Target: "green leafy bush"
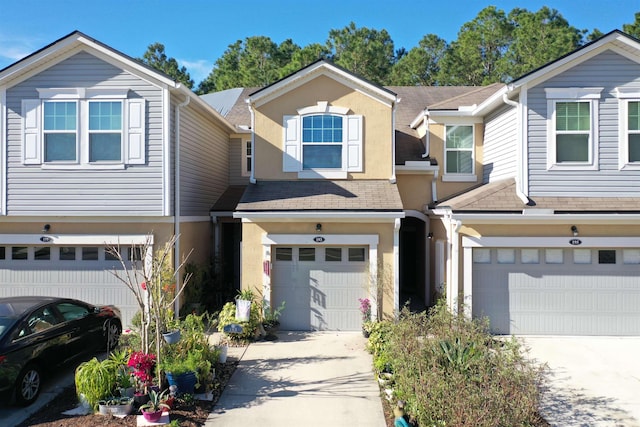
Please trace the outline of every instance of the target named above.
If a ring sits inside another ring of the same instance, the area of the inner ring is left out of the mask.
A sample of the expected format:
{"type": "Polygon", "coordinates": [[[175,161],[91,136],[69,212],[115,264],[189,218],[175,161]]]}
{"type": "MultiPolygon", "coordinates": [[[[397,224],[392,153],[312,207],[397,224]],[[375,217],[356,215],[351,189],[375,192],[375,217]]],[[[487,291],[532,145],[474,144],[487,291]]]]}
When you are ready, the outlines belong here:
{"type": "Polygon", "coordinates": [[[380,333],[372,332],[368,345],[374,356],[374,364],[377,371],[383,362],[376,362],[376,358],[389,362],[393,372],[394,392],[397,399],[405,401],[405,410],[422,426],[442,425],[505,426],[528,426],[536,424],[541,370],[523,358],[517,339],[504,340],[493,337],[488,333],[486,322],[473,320],[452,314],[444,304],[439,304],[428,313],[411,313],[407,310],[403,311],[398,321],[379,328],[390,328],[380,333]]]}

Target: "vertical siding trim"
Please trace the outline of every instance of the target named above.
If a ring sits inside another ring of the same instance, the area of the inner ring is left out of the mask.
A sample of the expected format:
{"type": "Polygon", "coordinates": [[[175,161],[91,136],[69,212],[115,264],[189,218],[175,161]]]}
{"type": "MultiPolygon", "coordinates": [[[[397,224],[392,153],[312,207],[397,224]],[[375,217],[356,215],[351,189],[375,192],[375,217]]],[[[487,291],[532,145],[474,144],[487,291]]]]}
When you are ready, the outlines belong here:
{"type": "Polygon", "coordinates": [[[6,215],[7,195],[7,157],[6,153],[8,152],[7,143],[7,135],[8,131],[7,127],[8,123],[6,101],[6,87],[0,87],[0,152],[5,154],[0,156],[0,216],[6,215]]]}
{"type": "Polygon", "coordinates": [[[528,166],[529,162],[528,155],[529,151],[528,136],[528,118],[529,114],[528,97],[528,85],[524,85],[521,90],[520,97],[520,106],[521,104],[519,120],[521,124],[520,135],[519,134],[520,140],[518,146],[519,160],[518,169],[519,169],[516,175],[518,181],[516,186],[524,196],[529,197],[529,173],[528,166]]]}
{"type": "Polygon", "coordinates": [[[172,154],[170,148],[170,125],[171,97],[168,88],[164,87],[162,91],[162,130],[162,135],[163,141],[162,145],[163,149],[162,182],[162,196],[163,216],[171,216],[171,209],[170,205],[171,195],[169,194],[171,187],[171,167],[172,154]]]}

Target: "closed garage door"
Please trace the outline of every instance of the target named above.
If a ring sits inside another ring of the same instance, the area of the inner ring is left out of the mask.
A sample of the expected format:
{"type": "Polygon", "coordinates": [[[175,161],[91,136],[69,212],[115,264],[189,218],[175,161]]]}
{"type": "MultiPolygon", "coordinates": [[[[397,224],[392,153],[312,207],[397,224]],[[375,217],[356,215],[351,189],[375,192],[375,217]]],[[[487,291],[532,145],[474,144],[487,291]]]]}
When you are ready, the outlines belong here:
{"type": "Polygon", "coordinates": [[[368,272],[367,247],[291,247],[277,246],[274,248],[272,278],[272,301],[276,306],[285,301],[286,307],[281,317],[281,328],[285,330],[360,330],[362,323],[358,300],[368,294],[368,272]]]}
{"type": "Polygon", "coordinates": [[[640,335],[640,249],[551,249],[473,248],[473,275],[472,308],[474,317],[485,316],[489,318],[492,332],[500,334],[600,335],[640,335]]]}
{"type": "MultiPolygon", "coordinates": [[[[123,270],[120,262],[113,259],[102,246],[14,246],[0,246],[0,296],[39,295],[74,298],[94,304],[111,304],[117,306],[122,312],[124,325],[128,325],[138,308],[135,298],[130,290],[110,272],[123,270]]],[[[131,258],[130,247],[125,258],[131,258]]],[[[140,255],[136,255],[136,259],[140,259],[140,255]]]]}

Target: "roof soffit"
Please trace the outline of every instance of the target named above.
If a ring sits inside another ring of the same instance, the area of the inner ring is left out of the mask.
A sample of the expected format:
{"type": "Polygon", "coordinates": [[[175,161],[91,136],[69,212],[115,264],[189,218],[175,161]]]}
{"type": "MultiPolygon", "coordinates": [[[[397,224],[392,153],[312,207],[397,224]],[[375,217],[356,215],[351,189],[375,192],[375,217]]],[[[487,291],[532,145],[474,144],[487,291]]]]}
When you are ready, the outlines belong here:
{"type": "Polygon", "coordinates": [[[321,76],[325,76],[332,79],[365,95],[389,107],[393,105],[397,100],[397,96],[385,90],[325,62],[320,62],[313,66],[302,70],[262,90],[258,93],[249,97],[249,102],[257,107],[259,107],[303,85],[312,80],[321,76]]]}

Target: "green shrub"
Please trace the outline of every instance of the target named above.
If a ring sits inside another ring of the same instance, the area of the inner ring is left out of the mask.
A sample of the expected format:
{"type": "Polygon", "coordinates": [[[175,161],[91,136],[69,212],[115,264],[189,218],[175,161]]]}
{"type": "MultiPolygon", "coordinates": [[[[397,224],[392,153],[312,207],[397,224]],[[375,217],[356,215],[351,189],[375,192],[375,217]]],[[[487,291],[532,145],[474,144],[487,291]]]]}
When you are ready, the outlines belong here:
{"type": "Polygon", "coordinates": [[[234,341],[249,341],[253,340],[260,324],[262,316],[261,309],[255,301],[252,301],[250,311],[249,321],[240,321],[236,320],[236,305],[232,301],[225,304],[219,314],[218,321],[218,331],[223,332],[225,326],[232,324],[239,324],[243,329],[243,333],[236,333],[224,334],[230,339],[234,341]]]}
{"type": "Polygon", "coordinates": [[[410,313],[405,309],[397,322],[390,324],[391,329],[381,344],[369,344],[383,349],[381,353],[388,353],[394,373],[395,393],[398,399],[404,400],[407,413],[415,417],[418,425],[425,426],[439,425],[508,426],[523,426],[534,425],[538,419],[537,413],[539,394],[538,387],[541,377],[541,371],[522,357],[518,342],[514,339],[506,341],[495,338],[488,333],[486,322],[472,320],[452,314],[444,304],[439,304],[428,313],[410,313]]]}

